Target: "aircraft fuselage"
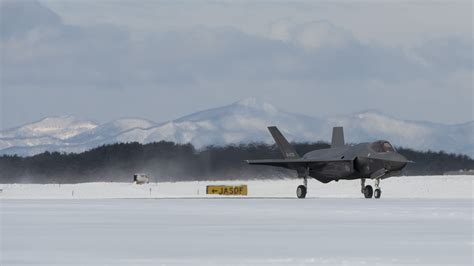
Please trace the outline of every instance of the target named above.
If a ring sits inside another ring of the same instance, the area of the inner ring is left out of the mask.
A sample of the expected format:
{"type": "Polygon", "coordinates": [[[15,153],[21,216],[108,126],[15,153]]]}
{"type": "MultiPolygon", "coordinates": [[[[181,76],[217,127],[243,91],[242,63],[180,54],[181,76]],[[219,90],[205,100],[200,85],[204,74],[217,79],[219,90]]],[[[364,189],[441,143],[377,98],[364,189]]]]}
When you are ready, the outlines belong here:
{"type": "Polygon", "coordinates": [[[323,183],[327,183],[332,181],[361,179],[361,191],[366,198],[380,198],[381,190],[379,186],[380,180],[399,174],[409,161],[395,150],[393,146],[387,141],[383,140],[367,143],[362,143],[354,145],[345,145],[343,127],[334,127],[333,130],[331,148],[325,149],[315,150],[305,154],[301,157],[276,127],[268,127],[270,132],[282,154],[284,159],[247,160],[247,163],[255,165],[264,165],[280,167],[296,170],[298,176],[304,179],[304,184],[297,187],[297,198],[305,198],[307,189],[307,178],[312,177],[323,183]],[[369,185],[365,185],[365,179],[373,179],[375,183],[375,190],[369,185]]]}
{"type": "Polygon", "coordinates": [[[377,152],[370,148],[371,143],[361,143],[353,146],[348,145],[340,147],[316,150],[306,153],[301,159],[316,160],[352,160],[352,163],[334,165],[328,164],[324,166],[314,165],[308,165],[309,169],[308,175],[324,183],[341,180],[350,180],[364,178],[376,178],[379,173],[381,178],[386,178],[401,171],[407,164],[407,159],[396,151],[377,152]]]}

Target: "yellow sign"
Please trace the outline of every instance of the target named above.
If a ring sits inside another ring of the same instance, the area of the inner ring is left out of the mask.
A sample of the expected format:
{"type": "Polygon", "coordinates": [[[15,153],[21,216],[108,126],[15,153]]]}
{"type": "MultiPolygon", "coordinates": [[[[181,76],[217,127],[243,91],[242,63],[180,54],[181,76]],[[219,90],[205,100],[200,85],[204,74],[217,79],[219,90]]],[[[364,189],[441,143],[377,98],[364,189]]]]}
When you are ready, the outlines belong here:
{"type": "Polygon", "coordinates": [[[247,185],[234,186],[216,185],[208,185],[206,189],[206,193],[208,194],[227,195],[242,195],[246,196],[248,192],[247,187],[247,185]]]}

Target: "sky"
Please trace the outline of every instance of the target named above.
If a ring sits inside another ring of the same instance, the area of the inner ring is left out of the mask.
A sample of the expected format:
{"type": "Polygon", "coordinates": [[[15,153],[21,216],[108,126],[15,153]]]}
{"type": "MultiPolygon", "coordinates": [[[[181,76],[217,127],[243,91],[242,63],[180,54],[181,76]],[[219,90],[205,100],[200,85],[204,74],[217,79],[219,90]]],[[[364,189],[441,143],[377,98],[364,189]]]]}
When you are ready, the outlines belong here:
{"type": "Polygon", "coordinates": [[[87,0],[83,1],[67,0],[1,0],[0,77],[0,130],[13,127],[49,116],[73,115],[102,122],[125,117],[139,117],[159,122],[175,119],[196,111],[224,105],[249,97],[257,97],[287,111],[321,117],[351,113],[369,109],[375,109],[401,119],[430,121],[448,124],[463,123],[474,119],[473,76],[473,3],[468,1],[215,1],[87,0]]]}

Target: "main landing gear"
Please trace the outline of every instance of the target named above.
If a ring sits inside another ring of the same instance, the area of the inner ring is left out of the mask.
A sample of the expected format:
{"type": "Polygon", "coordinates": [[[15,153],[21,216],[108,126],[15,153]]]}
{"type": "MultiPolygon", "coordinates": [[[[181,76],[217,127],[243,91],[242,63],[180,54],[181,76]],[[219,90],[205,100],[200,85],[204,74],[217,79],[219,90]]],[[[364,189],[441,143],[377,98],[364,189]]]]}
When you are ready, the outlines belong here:
{"type": "Polygon", "coordinates": [[[366,198],[372,198],[372,196],[377,199],[381,197],[381,190],[379,186],[380,182],[380,180],[381,179],[377,178],[374,180],[375,186],[375,190],[373,190],[372,186],[368,185],[365,185],[365,178],[362,178],[361,181],[361,192],[364,196],[366,198]]]}
{"type": "Polygon", "coordinates": [[[303,174],[298,176],[303,177],[303,185],[299,185],[296,190],[297,198],[301,198],[299,199],[305,198],[307,193],[308,181],[307,179],[309,175],[309,168],[306,168],[303,174]]]}
{"type": "Polygon", "coordinates": [[[299,185],[297,188],[296,192],[297,196],[297,198],[305,198],[307,193],[307,177],[304,177],[304,183],[303,185],[299,185]]]}

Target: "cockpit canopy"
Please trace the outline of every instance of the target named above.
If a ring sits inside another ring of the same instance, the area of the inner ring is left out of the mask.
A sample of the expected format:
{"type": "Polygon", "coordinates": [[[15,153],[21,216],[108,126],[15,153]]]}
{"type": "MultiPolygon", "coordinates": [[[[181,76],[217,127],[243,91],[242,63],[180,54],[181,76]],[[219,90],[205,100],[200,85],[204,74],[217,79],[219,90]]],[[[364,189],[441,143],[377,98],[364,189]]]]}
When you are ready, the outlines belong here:
{"type": "Polygon", "coordinates": [[[382,153],[385,152],[395,152],[395,150],[393,146],[387,141],[381,140],[382,141],[377,141],[370,144],[370,148],[376,152],[382,153]]]}

